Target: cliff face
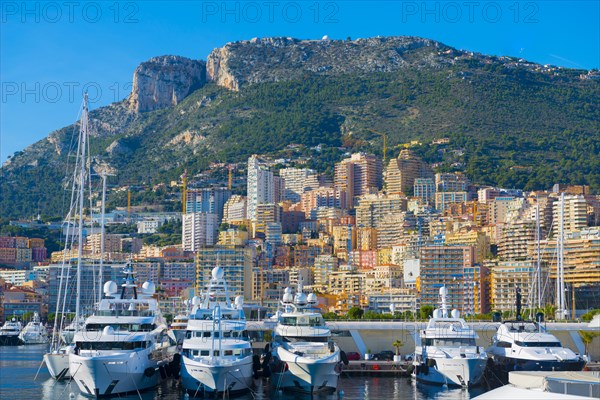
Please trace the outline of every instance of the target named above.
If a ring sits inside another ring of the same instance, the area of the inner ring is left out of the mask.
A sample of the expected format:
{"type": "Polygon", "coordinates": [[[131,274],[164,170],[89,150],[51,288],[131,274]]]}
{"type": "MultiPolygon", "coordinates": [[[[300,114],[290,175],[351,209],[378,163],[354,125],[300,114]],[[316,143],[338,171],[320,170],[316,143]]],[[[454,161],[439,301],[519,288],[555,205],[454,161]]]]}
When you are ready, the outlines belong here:
{"type": "Polygon", "coordinates": [[[204,61],[175,56],[159,56],[151,59],[139,65],[134,72],[132,92],[128,100],[128,106],[131,111],[138,112],[150,111],[172,106],[177,104],[191,93],[206,83],[206,69],[204,61]]]}
{"type": "Polygon", "coordinates": [[[228,89],[236,91],[247,85],[265,82],[275,82],[301,78],[307,74],[333,75],[337,74],[361,72],[390,72],[409,67],[439,67],[451,63],[451,58],[439,56],[439,50],[447,47],[432,40],[410,37],[373,38],[342,41],[338,40],[301,40],[290,38],[275,37],[230,43],[211,52],[206,62],[174,56],[155,57],[141,64],[134,73],[132,92],[129,99],[129,110],[136,112],[151,111],[175,105],[192,92],[209,81],[228,89]]]}
{"type": "Polygon", "coordinates": [[[238,90],[245,85],[266,82],[274,82],[299,78],[308,73],[331,75],[360,72],[390,72],[409,67],[438,67],[449,63],[449,58],[438,56],[438,50],[448,47],[432,40],[410,37],[370,38],[351,41],[331,40],[302,40],[278,37],[236,42],[214,50],[207,59],[207,79],[233,91],[238,90]]]}

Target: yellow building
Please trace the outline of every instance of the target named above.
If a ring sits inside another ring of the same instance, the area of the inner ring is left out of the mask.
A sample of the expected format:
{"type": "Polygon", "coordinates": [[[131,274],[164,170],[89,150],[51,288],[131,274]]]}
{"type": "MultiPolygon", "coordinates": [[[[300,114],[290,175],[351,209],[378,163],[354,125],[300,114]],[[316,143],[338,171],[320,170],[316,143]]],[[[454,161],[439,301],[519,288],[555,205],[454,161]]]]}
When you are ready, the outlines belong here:
{"type": "Polygon", "coordinates": [[[445,240],[447,245],[466,245],[475,247],[475,263],[480,263],[490,252],[490,239],[484,232],[477,230],[470,230],[466,231],[446,233],[445,240]]]}

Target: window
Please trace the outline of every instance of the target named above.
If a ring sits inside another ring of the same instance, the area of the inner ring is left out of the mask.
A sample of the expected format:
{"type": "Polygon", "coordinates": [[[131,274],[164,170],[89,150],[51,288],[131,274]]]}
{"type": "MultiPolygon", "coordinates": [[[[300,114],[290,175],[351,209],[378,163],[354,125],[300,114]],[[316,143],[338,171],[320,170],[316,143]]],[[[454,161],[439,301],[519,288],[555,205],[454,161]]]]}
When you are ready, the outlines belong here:
{"type": "Polygon", "coordinates": [[[225,356],[231,356],[233,355],[233,351],[231,350],[225,350],[224,353],[225,356]]]}
{"type": "Polygon", "coordinates": [[[286,325],[295,326],[296,324],[297,318],[295,317],[282,317],[282,325],[286,325]]]}
{"type": "Polygon", "coordinates": [[[561,343],[557,341],[555,342],[529,342],[515,341],[515,344],[519,346],[526,347],[561,347],[561,343]]]}
{"type": "Polygon", "coordinates": [[[200,355],[203,356],[209,356],[210,353],[209,350],[201,350],[200,355]]]}
{"type": "Polygon", "coordinates": [[[219,354],[219,350],[215,350],[214,352],[214,356],[219,356],[220,352],[219,354]]]}

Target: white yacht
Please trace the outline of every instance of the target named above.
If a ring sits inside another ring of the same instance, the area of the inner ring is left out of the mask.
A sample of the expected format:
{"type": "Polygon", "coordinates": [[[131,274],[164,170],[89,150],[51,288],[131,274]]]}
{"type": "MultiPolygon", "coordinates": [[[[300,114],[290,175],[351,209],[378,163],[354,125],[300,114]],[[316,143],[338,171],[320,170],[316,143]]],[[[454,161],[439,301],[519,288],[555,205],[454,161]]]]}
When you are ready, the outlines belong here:
{"type": "Polygon", "coordinates": [[[253,382],[253,358],[251,345],[246,329],[246,321],[243,309],[243,296],[237,296],[233,305],[230,301],[226,282],[223,278],[224,270],[220,267],[215,267],[212,271],[212,278],[207,289],[201,298],[195,296],[192,300],[192,311],[187,322],[187,328],[182,346],[182,368],[181,372],[183,388],[191,395],[216,395],[220,393],[237,393],[249,390],[253,382]]]}
{"type": "Polygon", "coordinates": [[[125,270],[126,277],[119,296],[117,284],[111,280],[104,284],[105,299],[102,299],[93,315],[87,318],[84,329],[77,332],[74,337],[75,347],[69,355],[69,365],[71,378],[75,381],[83,394],[96,397],[102,397],[138,392],[155,387],[159,382],[173,367],[172,361],[175,350],[174,342],[167,336],[167,328],[157,302],[153,297],[155,290],[154,284],[150,282],[143,283],[140,294],[134,280],[132,266],[128,265],[125,270]]]}
{"type": "Polygon", "coordinates": [[[39,315],[36,311],[31,321],[24,328],[19,335],[19,339],[25,344],[45,344],[49,342],[48,332],[44,324],[41,323],[39,315]]]}
{"type": "Polygon", "coordinates": [[[64,328],[60,332],[60,337],[63,342],[64,343],[68,344],[72,343],[76,332],[82,329],[85,325],[85,318],[79,318],[75,319],[64,328]]]}
{"type": "Polygon", "coordinates": [[[562,346],[560,341],[553,335],[547,332],[540,323],[533,321],[524,321],[521,317],[521,296],[520,291],[517,287],[516,300],[516,320],[502,322],[493,338],[493,343],[487,350],[488,355],[493,363],[493,371],[499,379],[505,383],[508,381],[508,372],[513,371],[582,371],[587,361],[583,356],[576,354],[571,350],[562,346]]]}
{"type": "Polygon", "coordinates": [[[430,384],[464,387],[469,387],[479,384],[483,376],[486,367],[487,357],[483,349],[476,345],[477,334],[459,315],[458,310],[452,310],[450,317],[446,305],[446,297],[447,291],[445,286],[440,287],[441,307],[435,310],[425,330],[421,331],[416,341],[413,376],[417,381],[430,384]]]}
{"type": "Polygon", "coordinates": [[[0,345],[14,346],[22,344],[22,340],[18,337],[22,329],[22,324],[14,318],[10,320],[6,320],[0,329],[0,345]]]}
{"type": "Polygon", "coordinates": [[[175,337],[178,344],[182,343],[183,339],[184,339],[187,328],[189,316],[188,315],[182,314],[178,314],[173,318],[173,322],[171,324],[171,330],[175,337]]]}
{"type": "Polygon", "coordinates": [[[331,333],[316,305],[318,300],[314,292],[307,295],[302,292],[302,284],[299,282],[297,294],[293,297],[291,288],[286,288],[281,303],[283,310],[278,312],[276,316],[278,322],[275,328],[272,349],[271,370],[273,374],[273,384],[277,389],[294,390],[311,394],[321,392],[334,392],[337,388],[338,378],[342,368],[340,350],[332,340],[331,333]]]}

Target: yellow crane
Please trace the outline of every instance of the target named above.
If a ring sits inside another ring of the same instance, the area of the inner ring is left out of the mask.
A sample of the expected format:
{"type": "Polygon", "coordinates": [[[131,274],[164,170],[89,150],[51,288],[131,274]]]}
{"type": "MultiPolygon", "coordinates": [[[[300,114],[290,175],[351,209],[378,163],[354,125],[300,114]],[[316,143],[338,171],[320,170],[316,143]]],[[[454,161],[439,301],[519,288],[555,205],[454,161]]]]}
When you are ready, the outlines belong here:
{"type": "Polygon", "coordinates": [[[369,131],[374,133],[383,137],[383,160],[384,166],[387,162],[387,134],[382,133],[372,129],[368,128],[369,131]]]}
{"type": "Polygon", "coordinates": [[[187,196],[187,169],[184,169],[184,172],[182,176],[182,204],[182,214],[186,214],[187,196]]]}

